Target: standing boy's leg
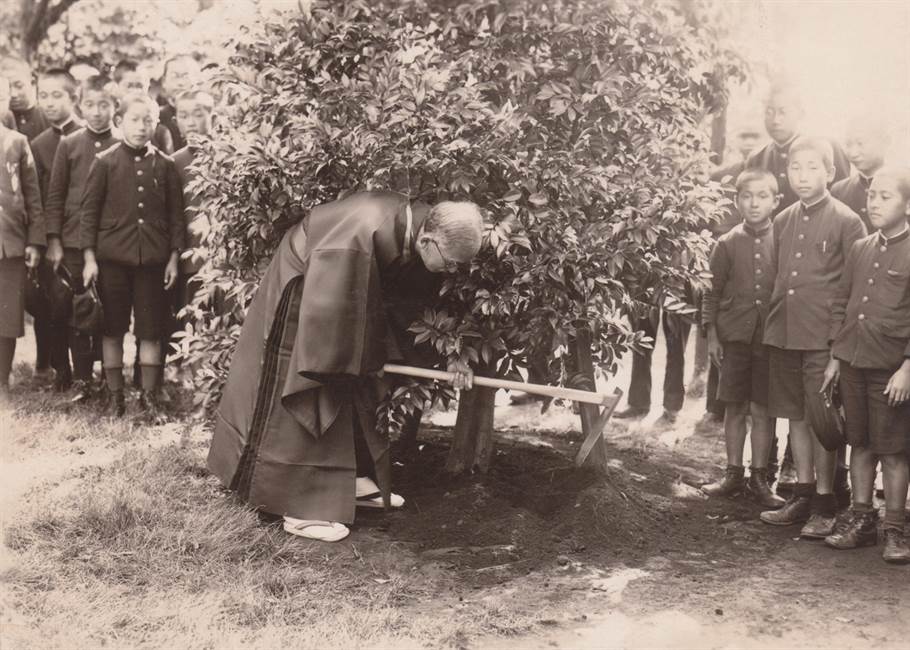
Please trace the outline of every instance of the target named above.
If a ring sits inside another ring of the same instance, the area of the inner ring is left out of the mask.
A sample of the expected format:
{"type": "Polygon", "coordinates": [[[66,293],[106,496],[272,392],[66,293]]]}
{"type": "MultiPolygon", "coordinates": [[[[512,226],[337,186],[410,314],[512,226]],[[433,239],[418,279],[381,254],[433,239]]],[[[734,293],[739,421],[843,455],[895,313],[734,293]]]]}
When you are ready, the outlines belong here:
{"type": "Polygon", "coordinates": [[[675,419],[676,414],[682,409],[685,396],[684,376],[685,366],[685,351],[691,326],[690,322],[682,316],[664,311],[662,315],[663,319],[663,328],[667,349],[667,359],[663,387],[664,393],[663,397],[664,417],[671,420],[675,419]]]}
{"type": "Polygon", "coordinates": [[[9,382],[16,346],[17,339],[13,337],[0,336],[0,391],[6,391],[9,387],[9,382]]]}
{"type": "MultiPolygon", "coordinates": [[[[646,415],[650,409],[651,401],[651,364],[653,353],[653,348],[640,351],[635,351],[632,356],[632,366],[627,409],[615,413],[613,417],[622,419],[646,415]]],[[[645,336],[653,340],[652,346],[656,344],[657,322],[659,318],[659,310],[655,307],[651,307],[645,317],[637,320],[634,324],[635,328],[644,332],[645,336]]]]}
{"type": "Polygon", "coordinates": [[[726,404],[726,408],[724,420],[724,429],[727,460],[727,466],[724,477],[719,481],[702,486],[702,491],[709,496],[733,496],[740,493],[744,487],[743,449],[747,433],[746,416],[748,408],[747,402],[731,402],[726,404]]]}
{"type": "Polygon", "coordinates": [[[885,546],[882,557],[886,562],[904,564],[910,563],[910,547],[906,534],[906,525],[905,502],[910,482],[908,478],[908,462],[906,454],[902,452],[893,454],[882,455],[883,483],[885,493],[886,511],[883,529],[885,546]]]}
{"type": "Polygon", "coordinates": [[[24,257],[11,258],[0,258],[0,391],[4,392],[8,389],[10,376],[18,337],[24,335],[25,290],[27,274],[24,257]]]}
{"type": "Polygon", "coordinates": [[[164,417],[160,410],[158,396],[162,381],[162,340],[170,335],[172,319],[172,305],[169,301],[174,295],[164,289],[165,265],[150,265],[133,268],[132,279],[135,311],[134,333],[139,342],[137,354],[140,371],[140,385],[141,389],[140,406],[146,418],[153,423],[160,423],[164,421],[164,417]]]}
{"type": "MultiPolygon", "coordinates": [[[[807,422],[807,430],[812,444],[811,461],[815,477],[816,487],[812,502],[812,512],[809,520],[801,531],[802,536],[813,538],[824,538],[833,533],[837,510],[837,503],[833,492],[837,455],[837,451],[829,451],[823,446],[807,422]]],[[[818,399],[824,382],[824,373],[830,358],[830,352],[826,350],[804,351],[803,356],[803,374],[805,400],[818,399]]],[[[799,468],[800,461],[796,456],[798,451],[794,447],[794,456],[799,468]]]]}

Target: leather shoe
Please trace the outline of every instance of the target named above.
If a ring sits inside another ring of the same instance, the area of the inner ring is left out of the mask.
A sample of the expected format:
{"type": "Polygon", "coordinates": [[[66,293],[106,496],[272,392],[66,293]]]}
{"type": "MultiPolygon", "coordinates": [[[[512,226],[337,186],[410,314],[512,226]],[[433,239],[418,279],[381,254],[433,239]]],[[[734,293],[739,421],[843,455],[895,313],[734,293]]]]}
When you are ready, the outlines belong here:
{"type": "Polygon", "coordinates": [[[875,511],[867,512],[858,512],[850,509],[839,516],[832,533],[825,538],[826,545],[839,550],[844,550],[877,545],[877,515],[875,511]]]}
{"type": "Polygon", "coordinates": [[[744,478],[744,467],[740,466],[728,465],[726,469],[724,477],[719,481],[705,485],[701,487],[702,492],[713,497],[731,497],[740,494],[743,490],[745,485],[744,478]]]}
{"type": "Polygon", "coordinates": [[[647,416],[649,409],[638,407],[628,406],[626,409],[619,411],[613,413],[612,418],[617,419],[638,419],[647,416]]]}
{"type": "Polygon", "coordinates": [[[819,513],[813,513],[800,531],[800,537],[815,539],[824,539],[834,532],[836,517],[824,515],[819,513]]]}
{"type": "Polygon", "coordinates": [[[760,514],[761,521],[767,524],[781,526],[787,526],[804,522],[809,518],[811,511],[811,497],[807,496],[798,496],[792,495],[780,509],[765,511],[760,514]]]}
{"type": "Polygon", "coordinates": [[[888,526],[883,530],[884,538],[884,548],[882,556],[886,562],[898,564],[906,564],[910,563],[910,550],[905,533],[899,528],[888,526]]]}
{"type": "Polygon", "coordinates": [[[777,509],[782,507],[786,502],[784,499],[774,494],[770,486],[768,478],[768,470],[765,468],[750,468],[750,476],[746,488],[749,493],[755,501],[766,508],[777,509]]]}

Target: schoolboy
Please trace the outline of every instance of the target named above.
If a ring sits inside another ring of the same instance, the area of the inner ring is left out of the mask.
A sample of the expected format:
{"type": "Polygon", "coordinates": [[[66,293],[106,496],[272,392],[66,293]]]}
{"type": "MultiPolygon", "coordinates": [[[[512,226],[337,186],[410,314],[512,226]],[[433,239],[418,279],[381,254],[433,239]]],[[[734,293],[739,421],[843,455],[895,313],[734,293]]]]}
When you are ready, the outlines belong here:
{"type": "Polygon", "coordinates": [[[176,306],[177,312],[191,302],[194,291],[191,280],[201,267],[204,260],[202,253],[202,239],[208,228],[208,221],[204,214],[199,213],[199,199],[197,193],[190,189],[190,183],[196,179],[190,168],[196,152],[196,146],[193,141],[196,136],[208,137],[212,129],[212,114],[214,107],[214,99],[206,92],[198,90],[188,90],[177,96],[175,104],[177,122],[182,133],[187,137],[189,144],[173,155],[184,196],[187,250],[181,255],[176,295],[176,306]]]}
{"type": "Polygon", "coordinates": [[[201,73],[199,64],[191,55],[183,54],[171,58],[165,61],[163,75],[161,81],[161,93],[158,99],[161,109],[160,122],[168,128],[172,136],[175,148],[179,150],[187,145],[186,138],[181,132],[176,119],[176,110],[174,103],[178,95],[192,88],[198,81],[201,73]]]}
{"type": "MultiPolygon", "coordinates": [[[[783,82],[776,82],[769,90],[765,103],[764,122],[766,130],[772,141],[749,157],[744,167],[766,169],[775,175],[779,185],[781,197],[775,215],[799,200],[799,196],[791,186],[788,175],[789,159],[792,154],[790,150],[793,143],[799,135],[799,127],[805,115],[800,94],[795,87],[783,82]]],[[[829,140],[832,150],[832,162],[835,170],[832,183],[847,177],[850,171],[850,164],[842,149],[836,144],[829,140]]]]}
{"type": "Polygon", "coordinates": [[[123,140],[96,157],[90,170],[82,205],[80,237],[85,263],[82,280],[89,285],[97,280],[104,310],[103,361],[114,414],[121,417],[125,412],[123,365],[123,337],[129,328],[131,312],[135,318],[134,333],[137,338],[142,387],[140,406],[146,417],[155,422],[162,418],[157,396],[160,385],[160,347],[167,320],[167,292],[176,280],[179,253],[184,248],[185,234],[182,192],[173,160],[150,145],[158,115],[158,106],[147,94],[129,93],[122,98],[117,111],[117,121],[123,140]]]}
{"type": "Polygon", "coordinates": [[[774,526],[806,522],[800,535],[813,538],[823,538],[830,534],[834,526],[837,503],[833,492],[837,453],[825,450],[814,435],[807,419],[807,400],[821,400],[820,393],[830,355],[828,335],[830,303],[837,289],[847,253],[852,245],[866,234],[865,228],[857,215],[844,204],[831,196],[826,187],[835,174],[832,148],[828,141],[822,138],[798,137],[789,147],[788,183],[800,200],[777,215],[773,224],[775,282],[763,341],[770,346],[769,416],[789,419],[791,445],[798,478],[792,495],[781,509],[761,513],[761,520],[774,526]]]}
{"type": "MultiPolygon", "coordinates": [[[[123,59],[118,62],[113,71],[113,77],[118,86],[121,96],[131,92],[137,92],[149,95],[150,80],[149,76],[139,65],[135,60],[123,59]]],[[[152,142],[155,147],[167,154],[172,154],[175,150],[174,143],[170,130],[160,122],[156,127],[152,142]]]]}
{"type": "Polygon", "coordinates": [[[38,101],[39,105],[50,122],[50,127],[46,129],[30,143],[37,167],[42,194],[42,200],[46,202],[49,183],[56,149],[62,137],[77,130],[81,127],[75,118],[74,109],[78,94],[75,79],[64,69],[56,68],[40,73],[38,83],[38,101]]]}
{"type": "MultiPolygon", "coordinates": [[[[50,177],[55,153],[61,137],[79,129],[79,125],[74,118],[74,103],[76,95],[76,82],[65,69],[50,69],[40,74],[38,81],[38,104],[51,124],[30,143],[37,168],[42,201],[46,209],[50,177]]],[[[36,310],[33,314],[36,329],[47,341],[50,348],[50,362],[55,371],[54,387],[58,390],[65,390],[71,385],[72,371],[69,361],[66,341],[68,329],[67,322],[57,322],[46,315],[50,313],[49,304],[45,310],[36,310]]],[[[54,270],[48,259],[43,259],[38,266],[39,282],[49,285],[54,279],[54,270]]],[[[47,298],[39,293],[36,299],[46,302],[47,298]]]]}
{"type": "Polygon", "coordinates": [[[877,462],[882,463],[885,498],[884,542],[883,560],[895,563],[910,563],[910,550],[905,529],[905,503],[908,487],[908,453],[910,449],[910,226],[910,169],[884,168],[876,173],[868,192],[869,218],[876,232],[854,244],[849,253],[831,314],[832,357],[825,375],[826,384],[839,379],[845,413],[848,442],[852,446],[851,477],[853,484],[853,507],[825,542],[834,548],[847,549],[877,544],[877,514],[872,502],[877,462]]]}
{"type": "Polygon", "coordinates": [[[702,309],[702,322],[707,331],[709,359],[721,369],[717,399],[725,403],[724,425],[728,465],[724,478],[718,482],[703,486],[702,490],[710,496],[734,496],[746,489],[757,502],[769,508],[779,508],[785,501],[774,494],[768,482],[768,468],[772,431],[767,412],[768,372],[768,350],[762,341],[764,325],[773,286],[771,215],[779,200],[776,178],[766,170],[753,169],[743,171],[736,180],[736,206],[743,220],[720,238],[712,253],[710,264],[712,279],[711,288],[705,293],[702,309]],[[752,462],[748,484],[744,480],[743,451],[747,431],[746,414],[752,417],[752,462]]]}
{"type": "MultiPolygon", "coordinates": [[[[80,85],[79,107],[85,121],[85,127],[61,139],[57,147],[49,185],[46,205],[48,250],[47,258],[56,270],[62,263],[70,273],[76,293],[83,292],[82,274],[84,265],[80,239],[81,203],[90,169],[96,155],[113,146],[119,140],[112,134],[113,118],[116,102],[113,83],[106,75],[96,75],[87,78],[80,85]]],[[[95,356],[91,336],[69,327],[65,339],[67,354],[71,356],[75,391],[72,402],[84,402],[93,396],[92,376],[95,356]]]]}
{"type": "Polygon", "coordinates": [[[9,80],[10,92],[9,108],[15,119],[17,130],[28,138],[29,144],[41,133],[50,126],[50,122],[37,103],[36,91],[31,68],[25,61],[11,57],[4,57],[0,62],[0,76],[4,76],[9,80]]]}
{"type": "MultiPolygon", "coordinates": [[[[24,294],[27,269],[36,269],[40,258],[40,249],[45,243],[43,217],[37,173],[29,146],[25,136],[0,123],[0,398],[4,397],[9,388],[9,378],[16,346],[16,339],[24,335],[24,294]]],[[[0,76],[0,100],[8,95],[8,80],[0,76]]]]}
{"type": "Polygon", "coordinates": [[[848,123],[845,144],[847,155],[856,170],[852,175],[832,185],[831,194],[846,204],[859,215],[870,233],[875,230],[869,218],[867,208],[867,194],[874,175],[884,164],[885,155],[890,144],[889,134],[881,118],[873,115],[853,116],[848,123]]]}

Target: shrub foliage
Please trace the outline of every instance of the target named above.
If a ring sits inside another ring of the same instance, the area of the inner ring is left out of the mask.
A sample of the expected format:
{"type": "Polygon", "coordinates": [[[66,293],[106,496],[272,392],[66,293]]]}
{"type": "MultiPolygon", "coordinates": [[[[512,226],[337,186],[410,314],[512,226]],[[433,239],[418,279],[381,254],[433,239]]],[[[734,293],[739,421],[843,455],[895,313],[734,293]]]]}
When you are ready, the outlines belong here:
{"type": "MultiPolygon", "coordinates": [[[[209,258],[196,308],[196,329],[183,339],[183,354],[196,364],[200,402],[216,400],[248,305],[267,260],[285,231],[312,206],[356,189],[388,188],[431,202],[448,198],[474,200],[487,215],[485,248],[469,270],[446,279],[439,302],[411,327],[418,343],[435,346],[442,358],[462,357],[497,375],[515,374],[534,354],[549,357],[552,379],[566,381],[566,357],[580,326],[593,330],[593,354],[601,372],[614,372],[618,355],[645,340],[629,326],[629,317],[654,304],[687,313],[686,289],[704,282],[709,240],[704,230],[726,204],[718,187],[703,180],[709,150],[704,121],[724,104],[724,80],[740,70],[706,20],[692,19],[699,5],[626,0],[384,1],[314,2],[307,13],[252,26],[236,40],[232,69],[222,80],[226,98],[219,124],[231,135],[206,141],[197,160],[205,211],[213,224],[207,238],[209,258]]],[[[417,403],[431,395],[425,390],[398,391],[398,401],[417,403]]]]}

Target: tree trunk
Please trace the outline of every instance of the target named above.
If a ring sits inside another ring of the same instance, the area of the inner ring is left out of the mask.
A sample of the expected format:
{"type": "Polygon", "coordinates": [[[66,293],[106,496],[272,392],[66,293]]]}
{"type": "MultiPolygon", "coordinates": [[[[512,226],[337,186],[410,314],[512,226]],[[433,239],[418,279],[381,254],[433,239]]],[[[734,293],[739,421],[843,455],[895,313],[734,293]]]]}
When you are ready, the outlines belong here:
{"type": "Polygon", "coordinates": [[[711,140],[712,162],[718,165],[723,163],[726,146],[727,116],[727,109],[725,106],[722,111],[713,117],[711,128],[711,140]]]}
{"type": "MultiPolygon", "coordinates": [[[[578,329],[576,335],[576,353],[577,371],[590,381],[591,389],[595,387],[595,377],[592,350],[592,335],[590,329],[584,327],[578,329]]],[[[607,465],[607,457],[605,444],[602,437],[597,441],[585,460],[583,466],[592,467],[601,471],[606,471],[607,465]]],[[[583,434],[587,437],[594,427],[598,426],[600,413],[597,406],[593,404],[581,403],[579,407],[581,414],[583,434]]]]}
{"type": "Polygon", "coordinates": [[[495,389],[476,387],[471,390],[461,392],[455,428],[449,455],[446,464],[446,472],[453,474],[461,474],[465,472],[474,472],[487,473],[493,453],[493,430],[495,389]]]}

